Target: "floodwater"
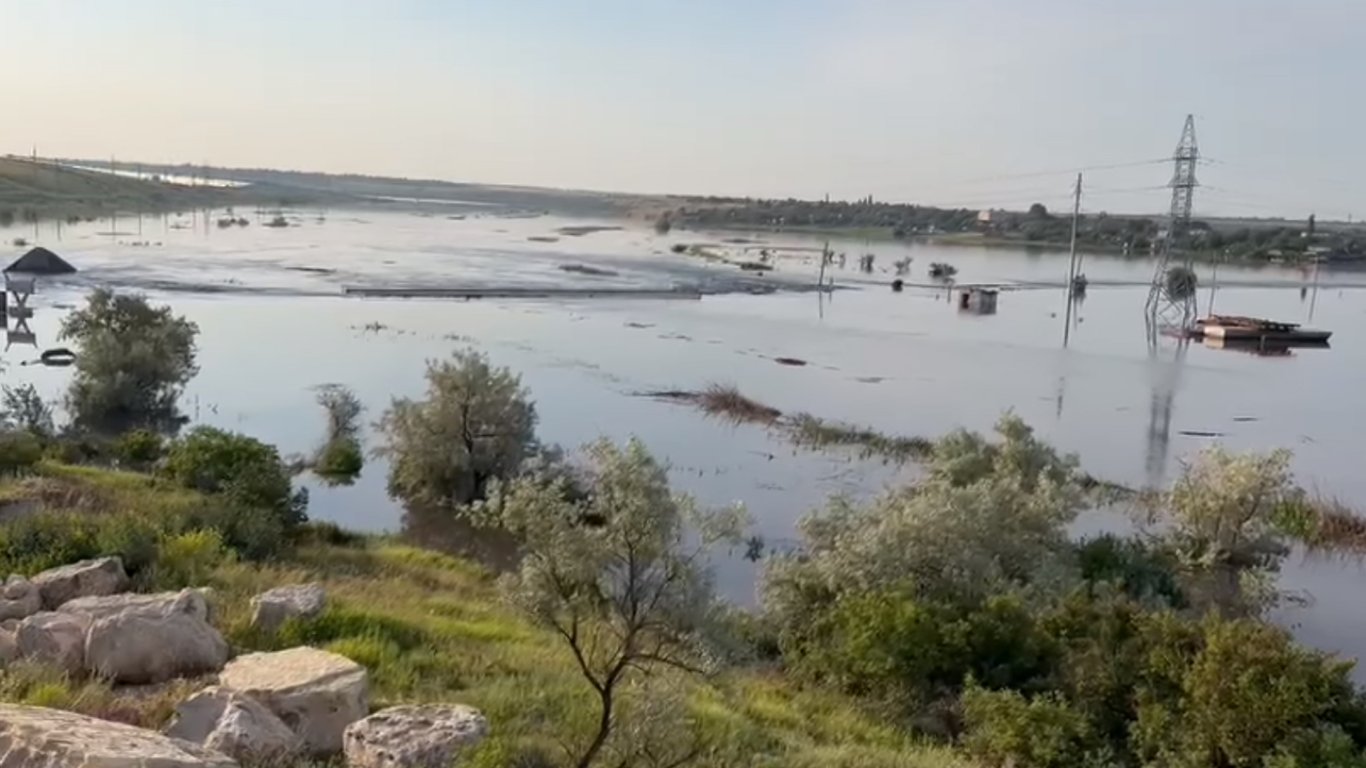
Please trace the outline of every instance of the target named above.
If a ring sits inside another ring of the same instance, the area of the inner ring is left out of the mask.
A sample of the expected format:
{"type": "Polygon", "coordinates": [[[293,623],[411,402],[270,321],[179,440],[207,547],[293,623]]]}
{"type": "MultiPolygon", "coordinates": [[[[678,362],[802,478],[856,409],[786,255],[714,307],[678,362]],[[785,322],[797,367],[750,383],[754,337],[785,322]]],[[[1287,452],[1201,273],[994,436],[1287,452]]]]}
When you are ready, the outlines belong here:
{"type": "MultiPolygon", "coordinates": [[[[47,396],[59,397],[70,371],[19,365],[55,344],[61,317],[94,284],[143,290],[200,324],[200,372],[181,403],[193,421],[242,431],[279,445],[284,454],[309,452],[322,437],[323,419],[312,388],[333,381],[353,388],[376,418],[391,398],[420,394],[425,360],[471,345],[520,373],[537,403],[542,439],[571,448],[598,437],[639,437],[669,466],[674,484],[708,504],[745,503],[771,546],[789,544],[796,520],[835,493],[863,497],[913,476],[913,471],[845,455],[801,452],[755,426],[732,426],[638,393],[728,383],[785,411],[806,411],[895,433],[934,436],[960,426],[984,431],[1011,409],[1061,449],[1078,453],[1088,473],[1125,485],[1149,487],[1168,483],[1182,459],[1216,440],[1238,450],[1293,449],[1298,481],[1317,492],[1366,505],[1360,436],[1366,429],[1366,399],[1357,395],[1366,370],[1365,297],[1359,275],[1221,267],[1215,311],[1269,316],[1335,330],[1332,347],[1271,357],[1164,341],[1150,350],[1142,319],[1151,263],[1089,256],[1083,268],[1092,283],[1063,348],[1065,254],[957,246],[832,240],[849,267],[830,271],[841,291],[750,294],[755,285],[812,286],[818,257],[809,250],[786,251],[766,278],[670,251],[674,243],[710,242],[744,260],[734,234],[678,232],[661,237],[639,226],[572,237],[558,228],[590,222],[491,215],[483,209],[442,206],[438,213],[296,211],[290,228],[217,227],[219,212],[66,226],[0,230],[4,242],[20,235],[59,252],[83,270],[71,279],[42,281],[28,325],[36,343],[19,342],[0,353],[6,382],[34,381],[47,396]],[[698,287],[710,294],[699,300],[425,301],[346,298],[344,286],[698,287]],[[914,286],[892,293],[893,261],[913,258],[907,281],[925,285],[932,260],[955,264],[960,282],[1007,283],[995,315],[962,314],[942,289],[914,286]],[[853,270],[863,252],[877,254],[873,274],[853,270]],[[588,265],[611,275],[561,271],[564,264],[588,265]],[[800,358],[806,366],[779,365],[776,357],[800,358]]],[[[1311,604],[1280,614],[1308,643],[1357,656],[1366,653],[1366,612],[1354,583],[1362,576],[1356,561],[1304,561],[1296,556],[1282,577],[1284,588],[1307,593],[1311,604]]],[[[354,487],[326,488],[312,484],[311,516],[366,530],[421,528],[386,496],[384,462],[372,459],[354,487]]],[[[729,597],[752,602],[754,566],[735,555],[718,560],[718,579],[729,597]]],[[[819,248],[817,239],[750,235],[769,244],[819,248]]]]}

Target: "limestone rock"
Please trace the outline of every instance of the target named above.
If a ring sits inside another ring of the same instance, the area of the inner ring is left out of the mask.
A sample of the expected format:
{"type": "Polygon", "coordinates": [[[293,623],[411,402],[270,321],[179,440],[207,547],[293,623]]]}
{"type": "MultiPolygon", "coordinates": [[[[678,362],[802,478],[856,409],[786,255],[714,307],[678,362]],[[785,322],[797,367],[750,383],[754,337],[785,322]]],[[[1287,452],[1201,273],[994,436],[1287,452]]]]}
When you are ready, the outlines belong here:
{"type": "MultiPolygon", "coordinates": [[[[221,634],[192,610],[175,610],[176,602],[162,605],[163,613],[152,607],[136,607],[94,619],[85,642],[85,666],[90,672],[118,683],[131,684],[157,683],[177,677],[217,671],[228,661],[229,649],[221,634]]],[[[63,615],[82,616],[76,613],[63,615]]]]}
{"type": "Polygon", "coordinates": [[[460,755],[480,743],[488,733],[488,720],[477,710],[463,705],[413,705],[388,708],[354,723],[347,728],[344,735],[344,752],[349,768],[450,768],[460,755]]]}
{"type": "Polygon", "coordinates": [[[321,613],[325,605],[325,592],[320,583],[301,584],[278,587],[257,595],[250,600],[253,610],[252,625],[267,632],[274,632],[287,620],[293,618],[312,618],[321,613]]]}
{"type": "Polygon", "coordinates": [[[19,653],[17,643],[17,638],[15,632],[0,626],[0,668],[1,668],[18,658],[19,653]]]}
{"type": "Polygon", "coordinates": [[[247,654],[231,661],[219,676],[220,685],[248,694],[267,707],[299,736],[304,751],[317,757],[341,752],[343,732],[347,726],[368,715],[368,678],[365,668],[339,655],[308,647],[301,647],[277,652],[247,654]]]}
{"type": "Polygon", "coordinates": [[[249,695],[213,685],[196,693],[177,706],[175,719],[164,731],[169,736],[188,741],[223,753],[240,761],[262,763],[280,761],[294,757],[299,749],[299,739],[278,717],[249,695]]]}
{"type": "Polygon", "coordinates": [[[176,613],[187,614],[201,621],[207,621],[209,617],[209,607],[203,591],[186,589],[181,591],[149,594],[128,593],[103,596],[92,596],[76,598],[61,605],[57,610],[64,613],[78,613],[99,619],[127,612],[164,617],[176,613]]]}
{"type": "Polygon", "coordinates": [[[17,646],[20,656],[34,661],[53,665],[72,675],[80,674],[84,670],[86,635],[92,621],[87,616],[52,612],[41,612],[22,620],[16,634],[17,646]]]}
{"type": "Polygon", "coordinates": [[[38,587],[44,609],[53,610],[65,603],[79,597],[109,595],[127,591],[130,582],[119,557],[107,557],[83,561],[42,572],[32,577],[31,581],[38,587]]]}
{"type": "Polygon", "coordinates": [[[100,720],[68,712],[35,707],[0,704],[0,768],[178,768],[237,768],[237,764],[225,755],[154,732],[119,723],[100,720]]]}
{"type": "Polygon", "coordinates": [[[31,582],[18,575],[11,575],[0,590],[0,621],[25,618],[42,610],[42,602],[38,588],[31,582]]]}

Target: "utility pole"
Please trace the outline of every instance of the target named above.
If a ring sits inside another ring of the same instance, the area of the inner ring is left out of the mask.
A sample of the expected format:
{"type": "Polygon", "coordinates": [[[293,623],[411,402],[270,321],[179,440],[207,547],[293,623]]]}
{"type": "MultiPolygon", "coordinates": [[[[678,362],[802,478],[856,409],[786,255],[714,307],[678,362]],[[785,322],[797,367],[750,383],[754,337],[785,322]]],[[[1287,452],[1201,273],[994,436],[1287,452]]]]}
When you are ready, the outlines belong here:
{"type": "Polygon", "coordinates": [[[1192,213],[1194,189],[1198,186],[1195,173],[1199,157],[1193,115],[1187,115],[1181,138],[1173,155],[1174,173],[1168,186],[1172,189],[1171,205],[1166,234],[1163,240],[1146,307],[1150,345],[1156,345],[1157,334],[1165,327],[1174,327],[1183,333],[1191,326],[1197,312],[1197,299],[1193,285],[1181,282],[1182,295],[1175,295],[1171,289],[1177,286],[1169,279],[1174,266],[1181,266],[1188,275],[1193,275],[1193,255],[1188,247],[1181,255],[1182,240],[1188,232],[1192,213]]]}
{"type": "Polygon", "coordinates": [[[1069,268],[1065,288],[1066,304],[1064,338],[1064,348],[1068,345],[1070,338],[1071,319],[1074,300],[1073,289],[1077,271],[1078,261],[1077,245],[1082,184],[1082,174],[1078,172],[1074,193],[1074,205],[1071,228],[1069,268]]]}

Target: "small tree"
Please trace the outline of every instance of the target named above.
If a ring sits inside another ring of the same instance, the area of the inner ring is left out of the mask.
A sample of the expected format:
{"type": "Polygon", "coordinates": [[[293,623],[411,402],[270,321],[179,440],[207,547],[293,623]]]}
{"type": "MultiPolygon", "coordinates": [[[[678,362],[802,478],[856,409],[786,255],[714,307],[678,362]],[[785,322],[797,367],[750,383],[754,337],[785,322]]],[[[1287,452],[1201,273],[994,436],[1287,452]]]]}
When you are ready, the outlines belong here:
{"type": "Polygon", "coordinates": [[[73,340],[77,346],[76,372],[66,401],[77,425],[116,433],[135,426],[165,427],[178,421],[176,402],[184,385],[197,373],[195,339],[199,329],[194,323],[173,314],[168,306],[152,307],[142,295],[118,295],[107,289],[98,289],[89,296],[85,307],[72,313],[63,323],[60,338],[73,340]]]}
{"type": "Polygon", "coordinates": [[[428,361],[427,396],[424,400],[395,399],[377,426],[387,442],[376,451],[390,460],[389,493],[409,503],[453,507],[485,498],[490,480],[513,477],[537,447],[535,436],[536,411],[519,377],[505,368],[492,368],[484,355],[472,350],[457,352],[450,361],[428,361]]]}
{"type": "Polygon", "coordinates": [[[1162,498],[1155,515],[1163,532],[1159,535],[1170,543],[1191,582],[1189,590],[1197,601],[1233,614],[1258,610],[1275,596],[1271,578],[1288,549],[1278,524],[1278,516],[1287,505],[1299,500],[1303,494],[1292,484],[1289,468],[1290,453],[1284,450],[1262,455],[1235,455],[1215,446],[1202,452],[1162,498]]]}
{"type": "Polygon", "coordinates": [[[510,600],[536,622],[553,630],[564,642],[599,701],[599,719],[592,738],[575,761],[579,768],[590,766],[607,747],[617,725],[622,691],[657,669],[703,672],[710,666],[707,639],[721,614],[703,558],[709,546],[723,540],[737,541],[744,517],[739,508],[710,513],[700,511],[690,498],[671,495],[666,474],[636,439],[623,449],[603,440],[586,449],[592,462],[583,497],[566,477],[524,476],[496,494],[484,510],[524,542],[521,569],[504,579],[510,600]]]}
{"type": "Polygon", "coordinates": [[[351,484],[363,468],[364,459],[359,434],[359,419],[364,410],[363,405],[352,391],[338,383],[320,386],[317,400],[327,414],[327,436],[315,453],[311,464],[314,473],[326,482],[333,485],[351,484]]]}
{"type": "Polygon", "coordinates": [[[49,437],[55,432],[51,406],[46,403],[32,384],[26,384],[18,387],[0,386],[0,426],[21,430],[38,437],[49,437]]]}

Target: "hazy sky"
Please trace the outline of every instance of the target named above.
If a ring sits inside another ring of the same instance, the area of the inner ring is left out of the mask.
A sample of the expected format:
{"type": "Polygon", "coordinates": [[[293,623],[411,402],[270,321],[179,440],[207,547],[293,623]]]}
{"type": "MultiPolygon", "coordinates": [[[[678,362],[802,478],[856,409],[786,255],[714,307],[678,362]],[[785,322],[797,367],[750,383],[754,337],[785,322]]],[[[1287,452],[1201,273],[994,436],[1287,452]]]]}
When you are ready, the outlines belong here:
{"type": "MultiPolygon", "coordinates": [[[[631,191],[876,198],[978,207],[1042,201],[1064,207],[1071,181],[1066,175],[1014,176],[1162,158],[1172,152],[1185,114],[1194,112],[1203,151],[1214,161],[1202,169],[1197,212],[1366,217],[1366,98],[1366,0],[479,0],[236,0],[0,0],[0,151],[42,154],[326,170],[631,191]]],[[[1088,171],[1086,209],[1156,212],[1166,207],[1167,165],[1088,171]]]]}

